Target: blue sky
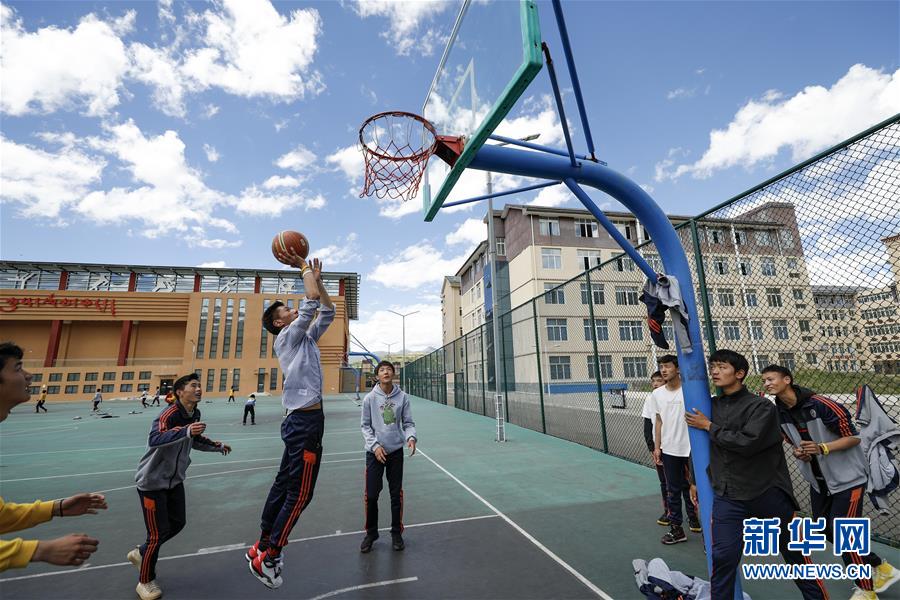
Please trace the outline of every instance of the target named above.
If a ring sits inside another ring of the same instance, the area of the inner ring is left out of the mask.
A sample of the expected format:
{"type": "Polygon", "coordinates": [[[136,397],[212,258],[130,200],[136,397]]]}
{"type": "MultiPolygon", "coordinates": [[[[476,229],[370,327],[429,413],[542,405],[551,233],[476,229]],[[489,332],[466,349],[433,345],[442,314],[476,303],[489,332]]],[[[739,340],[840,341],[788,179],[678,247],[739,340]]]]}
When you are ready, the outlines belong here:
{"type": "MultiPolygon", "coordinates": [[[[440,281],[455,271],[483,233],[483,206],[440,214],[433,223],[422,223],[418,201],[408,205],[358,198],[362,163],[354,144],[359,124],[371,113],[391,109],[420,110],[458,3],[369,1],[271,3],[243,0],[236,2],[4,2],[2,6],[0,201],[0,254],[5,259],[274,268],[269,240],[280,229],[303,230],[328,269],[361,273],[360,318],[350,329],[372,349],[400,339],[399,318],[385,311],[421,311],[408,319],[407,342],[412,349],[440,345],[440,281]]],[[[643,185],[666,211],[696,214],[900,110],[900,10],[896,2],[584,2],[566,2],[567,20],[599,156],[643,185]]],[[[561,136],[544,70],[511,114],[507,134],[541,133],[541,141],[554,144],[561,136]]],[[[544,37],[560,62],[562,55],[549,2],[538,2],[544,37]]],[[[576,202],[556,187],[512,200],[574,207],[576,202]]],[[[572,95],[567,93],[567,111],[578,144],[584,148],[572,95]]],[[[481,55],[478,72],[492,74],[492,62],[481,55]]]]}

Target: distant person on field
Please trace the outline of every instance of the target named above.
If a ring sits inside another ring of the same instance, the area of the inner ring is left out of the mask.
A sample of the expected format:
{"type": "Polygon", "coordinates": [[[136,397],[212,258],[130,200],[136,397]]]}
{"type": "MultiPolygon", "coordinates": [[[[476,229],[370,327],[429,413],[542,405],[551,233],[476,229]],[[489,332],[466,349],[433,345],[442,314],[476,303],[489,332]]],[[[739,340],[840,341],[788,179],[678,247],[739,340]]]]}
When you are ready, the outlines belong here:
{"type": "Polygon", "coordinates": [[[235,402],[235,388],[232,386],[230,390],[227,402],[235,402]]]}
{"type": "MultiPolygon", "coordinates": [[[[50,540],[25,540],[18,538],[11,540],[0,540],[0,572],[13,568],[24,568],[31,562],[43,562],[63,566],[69,565],[80,566],[96,551],[99,541],[84,534],[71,534],[66,536],[50,540]]],[[[7,503],[0,497],[0,534],[23,530],[58,517],[67,517],[92,514],[107,507],[104,495],[83,493],[63,499],[48,501],[39,501],[29,504],[7,503]]],[[[15,406],[29,401],[32,375],[23,368],[23,349],[10,342],[0,344],[0,422],[4,421],[15,406]]]]}
{"type": "Polygon", "coordinates": [[[41,411],[48,412],[44,405],[45,405],[46,401],[47,393],[47,385],[42,386],[40,395],[36,405],[35,412],[37,413],[41,411]]]}
{"type": "Polygon", "coordinates": [[[156,389],[152,403],[152,405],[160,406],[160,389],[159,385],[156,389]]]}
{"type": "Polygon", "coordinates": [[[92,400],[93,404],[92,412],[95,412],[99,410],[99,407],[103,400],[101,392],[97,390],[92,400]]]}
{"type": "MultiPolygon", "coordinates": [[[[654,454],[655,443],[654,436],[656,415],[653,406],[652,398],[648,395],[648,397],[643,404],[642,415],[644,426],[644,436],[651,458],[654,463],[660,484],[663,511],[661,515],[657,520],[657,524],[667,527],[671,524],[668,517],[666,482],[664,469],[661,460],[657,460],[654,454]]],[[[659,370],[650,376],[651,391],[663,386],[665,383],[659,370]]]]}
{"type": "Polygon", "coordinates": [[[246,425],[247,417],[249,414],[251,418],[251,425],[255,425],[255,407],[256,399],[255,394],[251,393],[248,397],[247,401],[245,402],[243,418],[243,425],[246,425]]]}
{"type": "Polygon", "coordinates": [[[148,394],[146,390],[143,390],[141,394],[140,399],[143,407],[145,407],[145,408],[149,406],[147,401],[148,399],[148,394]]]}

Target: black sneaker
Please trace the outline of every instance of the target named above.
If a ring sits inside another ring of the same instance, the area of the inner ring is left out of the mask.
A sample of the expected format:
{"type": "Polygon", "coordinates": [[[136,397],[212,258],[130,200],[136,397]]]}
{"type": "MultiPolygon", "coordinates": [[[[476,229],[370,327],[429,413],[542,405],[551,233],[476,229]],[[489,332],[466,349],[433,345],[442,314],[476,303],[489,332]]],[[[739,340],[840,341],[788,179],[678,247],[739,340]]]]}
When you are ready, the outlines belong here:
{"type": "Polygon", "coordinates": [[[379,535],[366,534],[360,546],[360,553],[367,553],[371,551],[374,541],[378,539],[379,535]]]}
{"type": "Polygon", "coordinates": [[[401,534],[397,533],[392,533],[392,546],[395,551],[401,551],[406,547],[401,534]]]}
{"type": "Polygon", "coordinates": [[[657,520],[657,524],[661,526],[666,526],[666,527],[670,525],[670,523],[667,512],[664,512],[657,520]]]}
{"type": "Polygon", "coordinates": [[[680,525],[672,525],[669,532],[668,532],[659,540],[666,545],[672,545],[678,543],[687,541],[687,537],[683,529],[680,525]]]}
{"type": "Polygon", "coordinates": [[[695,517],[689,517],[689,528],[691,532],[698,533],[702,533],[702,526],[700,522],[698,517],[694,516],[695,517]]]}

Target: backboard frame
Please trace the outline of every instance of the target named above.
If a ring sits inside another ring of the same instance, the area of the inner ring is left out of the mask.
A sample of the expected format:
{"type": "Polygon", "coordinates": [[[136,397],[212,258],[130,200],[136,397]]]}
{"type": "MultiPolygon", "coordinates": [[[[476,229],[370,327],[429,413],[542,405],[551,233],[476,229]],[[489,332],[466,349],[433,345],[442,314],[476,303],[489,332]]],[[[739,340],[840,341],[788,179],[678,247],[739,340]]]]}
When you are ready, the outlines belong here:
{"type": "MultiPolygon", "coordinates": [[[[465,142],[465,147],[442,184],[432,202],[430,184],[426,181],[422,188],[424,221],[428,222],[433,220],[444,203],[461,175],[491,134],[500,124],[542,68],[543,62],[539,17],[535,0],[519,0],[522,31],[523,60],[513,77],[491,109],[473,133],[465,142]]],[[[461,8],[459,21],[463,17],[471,0],[466,0],[461,8]]],[[[448,49],[455,42],[457,30],[455,29],[448,43],[448,49]]],[[[423,108],[423,115],[429,99],[427,96],[423,108]]],[[[441,131],[440,134],[454,134],[455,132],[441,131]]]]}

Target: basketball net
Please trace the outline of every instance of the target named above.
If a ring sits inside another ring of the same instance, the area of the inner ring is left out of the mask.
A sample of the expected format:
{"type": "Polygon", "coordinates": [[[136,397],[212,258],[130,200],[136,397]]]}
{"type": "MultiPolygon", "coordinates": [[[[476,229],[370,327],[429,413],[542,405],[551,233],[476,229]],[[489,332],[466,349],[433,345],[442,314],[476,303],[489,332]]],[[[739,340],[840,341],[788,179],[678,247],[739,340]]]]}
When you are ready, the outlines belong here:
{"type": "Polygon", "coordinates": [[[377,114],[366,120],[360,128],[359,140],[365,163],[365,183],[360,197],[374,195],[380,198],[388,197],[407,201],[416,196],[428,161],[436,148],[437,136],[433,125],[422,117],[408,112],[392,111],[377,114]]]}

